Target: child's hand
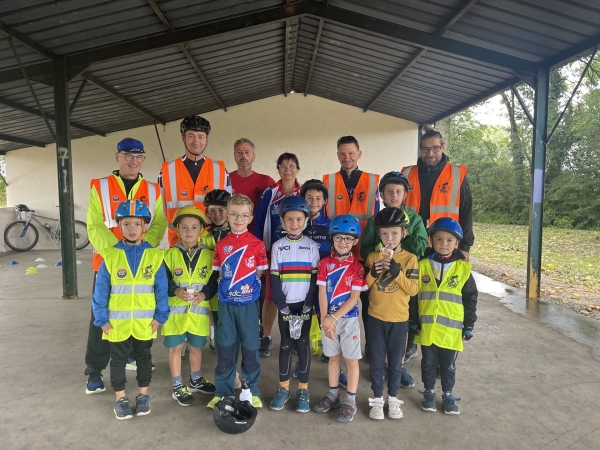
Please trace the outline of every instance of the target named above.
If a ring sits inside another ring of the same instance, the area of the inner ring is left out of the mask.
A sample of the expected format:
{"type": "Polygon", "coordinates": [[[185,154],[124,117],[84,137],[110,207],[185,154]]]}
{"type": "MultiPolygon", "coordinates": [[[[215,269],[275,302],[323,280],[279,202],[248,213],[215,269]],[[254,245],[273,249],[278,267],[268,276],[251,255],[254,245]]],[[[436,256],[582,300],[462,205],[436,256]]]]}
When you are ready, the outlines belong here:
{"type": "Polygon", "coordinates": [[[109,330],[112,330],[113,328],[111,324],[109,323],[107,323],[107,324],[101,327],[103,333],[108,336],[109,332],[109,330]]]}
{"type": "Polygon", "coordinates": [[[382,271],[389,270],[391,258],[387,257],[383,258],[385,259],[380,260],[382,268],[381,272],[382,271]]]}
{"type": "Polygon", "coordinates": [[[198,304],[206,299],[206,295],[202,292],[197,292],[195,293],[194,294],[191,303],[194,305],[198,305],[198,304]]]}
{"type": "Polygon", "coordinates": [[[337,331],[335,325],[335,320],[332,316],[328,315],[323,319],[321,324],[321,328],[324,332],[327,338],[334,339],[334,335],[337,331]]]}
{"type": "Polygon", "coordinates": [[[176,296],[185,301],[188,302],[190,301],[192,297],[188,294],[187,289],[183,288],[176,288],[174,292],[176,296]]]}
{"type": "Polygon", "coordinates": [[[375,260],[371,269],[371,275],[375,278],[379,276],[383,271],[384,270],[383,265],[383,260],[375,260]]]}
{"type": "Polygon", "coordinates": [[[153,319],[150,324],[149,326],[152,328],[153,333],[156,332],[160,324],[160,323],[153,319]]]}

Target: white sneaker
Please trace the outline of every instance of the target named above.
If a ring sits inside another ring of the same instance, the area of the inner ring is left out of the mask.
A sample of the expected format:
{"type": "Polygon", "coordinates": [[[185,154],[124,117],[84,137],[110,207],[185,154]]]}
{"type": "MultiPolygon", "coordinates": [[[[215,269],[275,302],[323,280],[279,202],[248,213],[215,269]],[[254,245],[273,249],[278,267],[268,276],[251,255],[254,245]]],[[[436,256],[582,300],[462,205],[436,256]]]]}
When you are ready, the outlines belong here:
{"type": "MultiPolygon", "coordinates": [[[[403,417],[403,413],[401,409],[401,406],[404,402],[395,397],[388,396],[387,400],[388,408],[388,417],[391,419],[400,419],[403,417]]],[[[383,416],[383,411],[382,414],[383,416]]]]}
{"type": "Polygon", "coordinates": [[[380,420],[384,419],[384,414],[383,409],[384,405],[384,401],[383,397],[377,397],[375,398],[369,398],[369,406],[371,406],[371,411],[370,409],[369,417],[373,419],[380,420]]]}
{"type": "Polygon", "coordinates": [[[234,389],[241,389],[242,387],[241,378],[240,380],[240,375],[237,371],[236,373],[236,377],[234,383],[234,389]]]}

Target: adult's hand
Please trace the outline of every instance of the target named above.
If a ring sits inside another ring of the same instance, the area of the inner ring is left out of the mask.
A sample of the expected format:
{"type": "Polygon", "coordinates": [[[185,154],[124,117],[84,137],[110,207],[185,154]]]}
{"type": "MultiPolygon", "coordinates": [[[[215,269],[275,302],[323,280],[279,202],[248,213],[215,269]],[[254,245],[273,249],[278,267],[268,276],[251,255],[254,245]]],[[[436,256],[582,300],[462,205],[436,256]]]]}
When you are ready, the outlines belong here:
{"type": "Polygon", "coordinates": [[[469,262],[470,258],[470,253],[466,251],[462,250],[460,250],[464,256],[465,257],[465,261],[468,262],[469,262]]]}

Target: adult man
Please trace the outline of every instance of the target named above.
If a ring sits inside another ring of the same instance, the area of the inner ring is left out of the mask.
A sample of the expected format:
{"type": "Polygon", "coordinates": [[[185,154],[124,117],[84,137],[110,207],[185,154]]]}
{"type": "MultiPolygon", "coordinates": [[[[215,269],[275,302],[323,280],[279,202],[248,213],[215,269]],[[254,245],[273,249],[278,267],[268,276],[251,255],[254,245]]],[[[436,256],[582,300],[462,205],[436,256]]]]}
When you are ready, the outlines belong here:
{"type": "Polygon", "coordinates": [[[467,170],[466,166],[450,163],[445,152],[446,144],[440,132],[429,128],[420,138],[420,156],[416,166],[409,166],[402,169],[412,187],[407,196],[405,206],[407,210],[412,211],[420,215],[426,227],[440,217],[449,217],[458,221],[463,230],[463,239],[459,242],[459,247],[468,262],[470,248],[473,244],[474,240],[472,221],[472,198],[467,176],[467,170]]]}
{"type": "Polygon", "coordinates": [[[205,208],[203,203],[205,195],[214,189],[222,189],[231,193],[231,183],[223,161],[207,158],[204,153],[207,146],[211,129],[210,123],[205,119],[199,116],[186,116],[180,124],[181,137],[185,148],[185,155],[168,163],[164,161],[158,179],[165,206],[165,215],[169,223],[169,246],[173,247],[178,240],[176,232],[171,223],[176,211],[183,206],[194,205],[204,212],[205,208]]]}
{"type": "MultiPolygon", "coordinates": [[[[145,158],[145,153],[142,142],[127,137],[118,143],[115,157],[120,169],[114,171],[111,176],[92,180],[87,215],[87,227],[89,238],[95,250],[92,259],[93,271],[97,273],[102,262],[102,256],[105,250],[112,247],[123,237],[115,218],[115,212],[119,204],[127,199],[144,201],[152,215],[148,230],[144,239],[156,248],[164,235],[167,224],[163,211],[163,202],[158,185],[145,180],[140,172],[145,158]]],[[[102,340],[102,330],[94,325],[94,317],[92,313],[89,329],[85,359],[86,367],[85,374],[89,376],[85,393],[93,394],[105,391],[101,373],[106,367],[110,358],[110,346],[107,340],[102,340]]],[[[94,290],[96,281],[94,276],[94,290]]]]}

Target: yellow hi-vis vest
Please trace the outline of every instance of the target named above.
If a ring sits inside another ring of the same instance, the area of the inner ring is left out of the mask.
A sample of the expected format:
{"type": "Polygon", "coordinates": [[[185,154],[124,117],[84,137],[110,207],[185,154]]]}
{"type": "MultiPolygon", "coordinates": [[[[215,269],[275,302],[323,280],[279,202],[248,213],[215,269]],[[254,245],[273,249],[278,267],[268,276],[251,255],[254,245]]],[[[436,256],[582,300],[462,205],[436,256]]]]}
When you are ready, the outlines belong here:
{"type": "MultiPolygon", "coordinates": [[[[205,230],[202,236],[202,244],[206,245],[209,249],[214,251],[216,247],[216,242],[214,236],[210,232],[205,230]]],[[[214,312],[218,311],[218,291],[209,301],[210,311],[214,312]]]]}
{"type": "MultiPolygon", "coordinates": [[[[206,299],[195,306],[176,296],[168,298],[170,313],[169,317],[162,328],[162,335],[180,335],[186,332],[200,336],[210,336],[209,303],[206,299]]],[[[213,251],[203,247],[194,267],[188,267],[180,248],[171,248],[165,252],[165,263],[175,282],[181,289],[193,288],[195,292],[200,292],[212,275],[213,251]]]]}
{"type": "Polygon", "coordinates": [[[109,321],[113,329],[109,331],[108,335],[102,334],[102,338],[111,342],[121,342],[132,336],[137,339],[144,341],[156,338],[156,332],[152,331],[150,324],[155,314],[156,302],[154,291],[155,274],[163,262],[164,251],[156,249],[144,249],[137,273],[133,273],[130,267],[125,253],[122,249],[110,248],[105,251],[105,262],[107,269],[111,276],[111,291],[108,306],[109,321]]]}
{"type": "Polygon", "coordinates": [[[421,329],[414,342],[426,346],[434,344],[439,347],[463,352],[462,334],[464,315],[464,309],[462,301],[462,289],[469,277],[471,270],[471,264],[461,260],[454,261],[447,272],[443,274],[443,280],[438,288],[431,264],[439,264],[427,258],[419,260],[419,287],[418,298],[419,320],[421,324],[421,329]]]}

